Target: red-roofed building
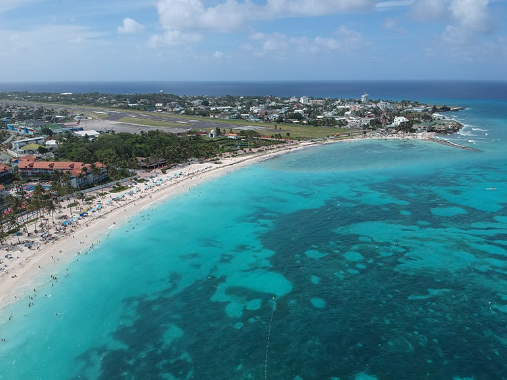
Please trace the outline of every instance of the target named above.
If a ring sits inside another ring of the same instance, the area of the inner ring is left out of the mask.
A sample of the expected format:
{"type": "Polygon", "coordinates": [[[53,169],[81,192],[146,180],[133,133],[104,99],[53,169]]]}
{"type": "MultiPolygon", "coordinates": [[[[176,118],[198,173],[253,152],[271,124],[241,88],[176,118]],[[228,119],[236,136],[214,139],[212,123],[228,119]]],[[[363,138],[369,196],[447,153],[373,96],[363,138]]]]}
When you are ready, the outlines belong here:
{"type": "Polygon", "coordinates": [[[61,162],[37,161],[36,156],[24,156],[19,158],[18,165],[18,172],[20,176],[27,177],[35,176],[44,177],[48,177],[52,175],[54,171],[68,172],[71,176],[71,182],[74,187],[81,187],[88,184],[99,182],[107,176],[107,166],[99,162],[95,162],[94,164],[86,164],[82,162],[61,162]],[[99,174],[94,175],[93,166],[97,167],[100,171],[96,172],[99,174]]]}
{"type": "Polygon", "coordinates": [[[0,178],[3,177],[12,173],[12,168],[4,164],[0,164],[0,178]]]}

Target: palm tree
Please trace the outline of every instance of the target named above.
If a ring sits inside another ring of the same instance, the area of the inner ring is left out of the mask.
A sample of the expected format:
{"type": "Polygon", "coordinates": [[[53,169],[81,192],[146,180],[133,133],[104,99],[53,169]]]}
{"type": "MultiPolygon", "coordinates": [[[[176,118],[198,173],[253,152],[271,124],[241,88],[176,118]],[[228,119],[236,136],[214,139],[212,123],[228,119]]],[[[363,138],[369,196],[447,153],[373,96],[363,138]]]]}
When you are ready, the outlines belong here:
{"type": "Polygon", "coordinates": [[[38,184],[34,187],[34,188],[30,202],[28,206],[28,210],[36,212],[36,216],[34,232],[36,233],[37,231],[37,224],[40,216],[43,209],[45,195],[46,191],[44,187],[42,185],[38,184]]]}
{"type": "Polygon", "coordinates": [[[22,178],[20,178],[16,186],[16,194],[20,195],[24,195],[25,191],[24,190],[24,186],[27,182],[26,183],[26,179],[22,178]]]}
{"type": "Polygon", "coordinates": [[[93,181],[93,183],[95,183],[97,176],[98,178],[101,172],[101,169],[97,166],[95,164],[91,164],[91,169],[93,181]]]}
{"type": "MultiPolygon", "coordinates": [[[[84,199],[86,198],[85,194],[82,192],[78,192],[76,195],[77,199],[82,202],[80,203],[82,204],[84,203],[84,199]]],[[[80,213],[81,211],[81,206],[80,208],[80,213]]]]}
{"type": "Polygon", "coordinates": [[[56,207],[54,202],[52,198],[50,197],[48,197],[44,199],[44,203],[43,205],[46,210],[51,216],[52,220],[52,224],[54,224],[54,214],[56,210],[56,207]]]}
{"type": "Polygon", "coordinates": [[[67,195],[72,194],[74,191],[71,180],[71,176],[69,172],[63,172],[61,180],[61,184],[62,186],[65,190],[64,194],[67,195]]]}
{"type": "Polygon", "coordinates": [[[4,235],[4,223],[6,218],[4,213],[4,209],[3,204],[0,210],[0,242],[2,242],[5,240],[4,235]]]}
{"type": "Polygon", "coordinates": [[[9,194],[8,194],[6,198],[6,205],[7,205],[12,208],[12,211],[9,213],[10,229],[17,227],[19,224],[19,214],[21,213],[22,209],[25,204],[25,201],[23,196],[16,196],[9,194]]]}
{"type": "Polygon", "coordinates": [[[34,232],[37,233],[37,223],[39,215],[41,204],[40,204],[38,199],[36,198],[32,198],[30,202],[27,206],[27,210],[31,212],[36,212],[36,214],[34,232]]]}

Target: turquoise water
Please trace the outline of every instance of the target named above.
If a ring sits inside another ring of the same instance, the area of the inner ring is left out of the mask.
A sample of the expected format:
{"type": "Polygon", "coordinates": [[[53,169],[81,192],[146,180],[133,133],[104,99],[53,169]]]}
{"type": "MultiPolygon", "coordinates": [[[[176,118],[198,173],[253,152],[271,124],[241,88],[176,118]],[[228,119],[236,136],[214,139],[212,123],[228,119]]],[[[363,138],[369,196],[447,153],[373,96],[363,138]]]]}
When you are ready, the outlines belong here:
{"type": "Polygon", "coordinates": [[[447,137],[455,141],[472,144],[482,152],[472,152],[419,141],[365,141],[308,148],[251,166],[195,188],[177,198],[146,210],[111,232],[90,253],[72,261],[53,280],[48,273],[46,285],[38,289],[33,301],[27,298],[9,307],[0,320],[0,370],[0,379],[364,379],[507,379],[507,177],[506,162],[507,114],[505,103],[477,102],[456,115],[468,126],[458,135],[447,137]]]}

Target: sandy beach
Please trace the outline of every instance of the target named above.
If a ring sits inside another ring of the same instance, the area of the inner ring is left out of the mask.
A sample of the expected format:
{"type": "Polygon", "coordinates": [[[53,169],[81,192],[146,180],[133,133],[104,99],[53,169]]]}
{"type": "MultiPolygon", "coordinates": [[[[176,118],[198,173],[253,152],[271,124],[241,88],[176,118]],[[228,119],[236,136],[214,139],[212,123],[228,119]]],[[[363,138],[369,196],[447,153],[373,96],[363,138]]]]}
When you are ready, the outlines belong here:
{"type": "MultiPolygon", "coordinates": [[[[54,214],[54,223],[49,231],[51,239],[41,238],[41,233],[35,234],[33,223],[28,226],[29,236],[24,233],[20,237],[11,236],[1,246],[0,251],[3,269],[0,273],[0,312],[8,305],[34,291],[41,285],[60,273],[70,261],[92,249],[111,229],[118,228],[122,223],[150,205],[179,195],[204,182],[223,176],[244,166],[312,145],[316,143],[298,143],[245,155],[225,158],[221,159],[220,164],[211,162],[191,164],[183,168],[174,168],[163,174],[159,171],[150,173],[152,177],[149,182],[138,183],[122,193],[108,194],[101,202],[100,208],[66,227],[62,227],[62,216],[71,214],[64,203],[61,211],[54,214]],[[31,247],[24,246],[28,240],[31,247]],[[122,198],[114,201],[113,198],[122,198]]],[[[74,216],[78,211],[74,210],[74,216]]]]}

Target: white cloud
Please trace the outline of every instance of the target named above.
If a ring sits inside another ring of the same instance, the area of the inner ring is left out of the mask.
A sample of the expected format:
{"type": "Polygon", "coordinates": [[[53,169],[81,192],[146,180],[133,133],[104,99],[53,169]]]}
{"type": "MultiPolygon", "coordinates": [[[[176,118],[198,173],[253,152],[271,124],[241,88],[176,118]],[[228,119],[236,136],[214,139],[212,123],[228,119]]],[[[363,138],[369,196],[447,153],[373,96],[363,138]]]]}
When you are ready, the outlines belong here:
{"type": "Polygon", "coordinates": [[[452,15],[462,29],[466,29],[473,32],[477,32],[481,33],[490,31],[492,26],[490,17],[488,10],[489,0],[451,0],[449,8],[452,15]]]}
{"type": "Polygon", "coordinates": [[[212,55],[212,57],[218,59],[223,57],[223,52],[217,51],[215,51],[212,55]]]}
{"type": "Polygon", "coordinates": [[[409,10],[409,16],[417,20],[424,22],[437,22],[445,20],[449,17],[449,13],[448,2],[445,0],[416,0],[411,6],[409,10]]]}
{"type": "Polygon", "coordinates": [[[158,0],[157,7],[160,23],[164,29],[171,30],[205,29],[226,32],[234,31],[244,27],[248,22],[258,20],[271,20],[290,17],[307,17],[352,12],[361,12],[373,10],[375,5],[375,0],[267,0],[265,4],[259,5],[249,1],[241,2],[237,0],[226,0],[214,6],[206,7],[202,0],[158,0]]]}
{"type": "Polygon", "coordinates": [[[257,32],[253,33],[250,37],[251,39],[256,40],[260,40],[264,38],[265,36],[265,34],[260,32],[257,32]]]}
{"type": "Polygon", "coordinates": [[[342,45],[336,39],[332,38],[326,38],[316,37],[314,41],[316,45],[323,48],[323,49],[330,50],[338,50],[342,45]]]}
{"type": "Polygon", "coordinates": [[[367,49],[371,47],[371,43],[364,38],[362,34],[354,30],[350,29],[345,26],[341,26],[336,33],[340,40],[342,44],[342,49],[350,51],[354,50],[367,49]]]}
{"type": "Polygon", "coordinates": [[[447,22],[439,42],[449,46],[453,46],[456,51],[456,45],[461,45],[463,46],[473,44],[477,36],[491,32],[495,27],[495,23],[491,14],[488,8],[490,3],[490,0],[416,0],[412,5],[408,14],[413,18],[419,21],[426,22],[447,22]]]}
{"type": "Polygon", "coordinates": [[[149,46],[152,47],[173,46],[178,45],[189,42],[197,42],[202,40],[202,36],[197,33],[184,33],[180,31],[172,30],[167,30],[164,34],[160,35],[155,35],[151,36],[148,42],[149,46]]]}
{"type": "Polygon", "coordinates": [[[34,41],[30,37],[25,34],[16,33],[12,34],[5,33],[5,37],[2,37],[2,40],[7,40],[9,44],[3,44],[5,50],[4,54],[6,55],[11,54],[15,55],[16,53],[23,52],[27,53],[34,48],[34,41]]]}
{"type": "Polygon", "coordinates": [[[145,28],[144,27],[136,21],[130,18],[125,18],[123,21],[123,25],[118,27],[117,29],[119,33],[125,34],[132,33],[136,33],[141,31],[145,28]]]}
{"type": "Polygon", "coordinates": [[[437,22],[446,21],[450,22],[452,26],[474,33],[482,33],[491,31],[493,23],[488,8],[490,0],[416,0],[410,8],[409,15],[420,21],[427,22],[437,22]]]}
{"type": "Polygon", "coordinates": [[[262,45],[262,48],[267,51],[274,51],[280,53],[285,52],[290,50],[290,43],[287,39],[286,35],[279,33],[274,33],[266,36],[262,45]]]}
{"type": "Polygon", "coordinates": [[[399,7],[403,7],[410,6],[413,2],[414,4],[414,0],[400,0],[396,1],[386,1],[378,2],[376,5],[377,8],[381,10],[385,10],[390,8],[399,7]]]}
{"type": "Polygon", "coordinates": [[[31,30],[21,31],[0,31],[0,40],[9,41],[4,48],[13,54],[28,49],[32,49],[33,55],[41,54],[48,55],[48,52],[57,52],[62,53],[78,44],[82,44],[92,42],[95,44],[103,35],[100,33],[92,31],[86,28],[72,25],[48,25],[31,30]]]}
{"type": "Polygon", "coordinates": [[[407,34],[406,30],[399,26],[399,20],[397,20],[393,18],[388,18],[383,21],[383,28],[388,31],[393,32],[399,35],[405,35],[407,34]]]}
{"type": "Polygon", "coordinates": [[[314,38],[309,38],[304,36],[288,38],[285,34],[279,33],[266,34],[257,32],[250,35],[251,39],[259,42],[261,51],[267,51],[283,55],[291,51],[298,53],[326,54],[335,51],[339,51],[344,53],[348,53],[355,50],[370,48],[370,43],[366,41],[361,34],[342,25],[335,34],[337,38],[324,37],[318,36],[314,38]]]}
{"type": "Polygon", "coordinates": [[[166,29],[171,30],[206,29],[216,30],[225,32],[238,29],[246,22],[248,14],[255,13],[257,6],[249,2],[240,4],[233,0],[229,0],[225,3],[218,4],[214,7],[206,8],[200,0],[162,0],[157,3],[158,12],[161,25],[166,29]]]}
{"type": "Polygon", "coordinates": [[[6,42],[0,45],[0,56],[10,58],[0,61],[0,77],[10,80],[39,80],[43,78],[50,78],[60,80],[64,78],[81,78],[84,72],[88,70],[95,64],[107,56],[106,51],[110,53],[113,46],[103,39],[104,34],[92,30],[88,28],[74,25],[47,25],[30,29],[26,28],[24,31],[0,30],[0,41],[6,42]],[[89,53],[94,50],[94,54],[89,53]]]}
{"type": "Polygon", "coordinates": [[[1,13],[17,8],[19,8],[28,4],[31,4],[39,2],[48,1],[46,0],[1,0],[0,3],[0,13],[1,13]]]}
{"type": "Polygon", "coordinates": [[[494,28],[495,24],[488,10],[489,0],[451,0],[449,4],[449,9],[451,16],[452,23],[446,27],[445,31],[442,36],[442,42],[448,45],[464,47],[475,43],[476,37],[491,32],[494,28]]]}
{"type": "MultiPolygon", "coordinates": [[[[308,17],[350,12],[362,12],[374,10],[376,0],[265,0],[262,4],[247,0],[219,0],[213,5],[207,6],[205,0],[159,0],[156,4],[160,23],[165,32],[164,34],[152,36],[149,42],[149,46],[171,46],[179,43],[183,40],[186,42],[201,41],[202,35],[195,32],[206,30],[223,33],[227,33],[243,29],[248,30],[249,22],[294,17],[308,17]]],[[[261,48],[265,51],[288,51],[291,42],[280,34],[263,35],[258,33],[250,35],[252,40],[262,40],[261,48]]],[[[312,43],[321,47],[326,44],[328,48],[336,49],[336,44],[331,40],[322,39],[312,43]]]]}
{"type": "Polygon", "coordinates": [[[389,18],[384,21],[384,28],[389,30],[393,30],[397,26],[397,22],[393,18],[389,18]]]}
{"type": "Polygon", "coordinates": [[[85,38],[81,36],[76,36],[78,37],[69,38],[68,41],[71,45],[75,45],[82,44],[86,43],[86,39],[85,38]]]}
{"type": "Polygon", "coordinates": [[[376,1],[374,0],[315,0],[311,1],[307,0],[268,0],[266,6],[262,7],[262,12],[271,12],[275,18],[298,16],[317,16],[341,13],[360,12],[370,11],[374,9],[376,1]]]}

